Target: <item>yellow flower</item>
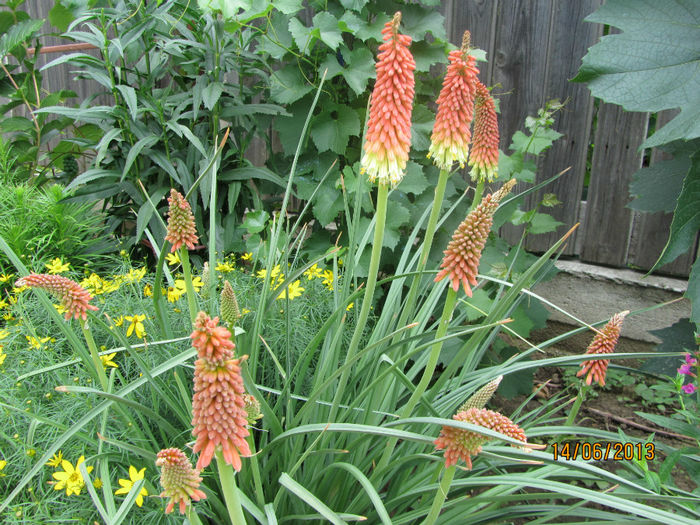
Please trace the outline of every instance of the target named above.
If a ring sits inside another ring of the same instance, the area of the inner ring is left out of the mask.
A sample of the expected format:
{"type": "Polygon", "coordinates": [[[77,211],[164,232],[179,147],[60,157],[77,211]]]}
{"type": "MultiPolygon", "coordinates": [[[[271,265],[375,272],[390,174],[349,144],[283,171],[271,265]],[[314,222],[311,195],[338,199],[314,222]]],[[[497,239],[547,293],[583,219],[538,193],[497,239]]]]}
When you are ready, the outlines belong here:
{"type": "Polygon", "coordinates": [[[94,482],[93,480],[93,485],[95,489],[101,489],[103,485],[103,483],[100,478],[95,478],[94,482]]]}
{"type": "Polygon", "coordinates": [[[8,312],[9,313],[3,314],[3,319],[8,322],[13,320],[15,319],[13,315],[12,314],[8,312]]]}
{"type": "Polygon", "coordinates": [[[166,259],[169,265],[173,266],[179,264],[181,261],[177,252],[173,252],[175,253],[170,253],[166,255],[166,259]]]}
{"type": "Polygon", "coordinates": [[[250,252],[245,252],[241,257],[242,260],[251,260],[252,258],[252,253],[250,252]]]}
{"type": "Polygon", "coordinates": [[[2,340],[6,338],[10,335],[10,332],[7,330],[0,330],[0,340],[2,340]]]}
{"type": "Polygon", "coordinates": [[[58,451],[58,453],[53,455],[53,456],[45,465],[50,466],[56,468],[62,463],[63,459],[62,451],[58,451]]]}
{"type": "Polygon", "coordinates": [[[100,359],[105,369],[109,366],[114,368],[118,368],[118,364],[116,364],[113,360],[116,355],[116,351],[114,353],[102,355],[101,354],[100,359]]]}
{"type": "Polygon", "coordinates": [[[38,339],[32,336],[25,336],[29,344],[30,348],[36,349],[38,350],[44,348],[44,343],[48,342],[52,339],[49,337],[45,337],[38,339]]]}
{"type": "MultiPolygon", "coordinates": [[[[144,467],[138,472],[134,466],[130,466],[129,469],[130,480],[122,479],[117,480],[121,486],[121,488],[115,491],[115,495],[128,494],[137,481],[144,478],[146,467],[144,467]]],[[[136,503],[140,508],[143,504],[143,497],[148,495],[147,489],[141,488],[139,494],[136,498],[136,503]]]]}
{"type": "Polygon", "coordinates": [[[2,273],[4,274],[0,274],[0,283],[5,283],[10,281],[14,276],[14,274],[6,274],[2,273]]]}
{"type": "Polygon", "coordinates": [[[245,308],[243,308],[241,312],[242,316],[243,315],[250,313],[250,310],[245,308]]]}
{"type": "Polygon", "coordinates": [[[29,289],[29,287],[25,285],[26,286],[14,287],[12,288],[12,292],[15,294],[19,294],[23,292],[28,289],[29,289]]]}
{"type": "Polygon", "coordinates": [[[49,270],[49,274],[58,274],[63,273],[69,271],[70,267],[70,263],[65,263],[59,258],[55,258],[49,263],[45,263],[46,268],[49,270]]]}
{"type": "MultiPolygon", "coordinates": [[[[184,279],[176,279],[174,288],[182,295],[186,293],[186,288],[184,279]]],[[[192,279],[192,284],[195,292],[199,292],[203,285],[201,277],[197,276],[192,279]]]]}
{"type": "Polygon", "coordinates": [[[297,280],[292,283],[278,296],[278,300],[286,298],[287,292],[289,292],[289,299],[292,300],[297,297],[300,297],[305,289],[300,285],[300,280],[297,280]]]}
{"type": "MultiPolygon", "coordinates": [[[[56,472],[52,474],[53,478],[59,481],[54,486],[54,490],[59,490],[66,489],[66,495],[69,496],[73,493],[79,495],[85,483],[78,466],[85,460],[84,456],[81,456],[74,467],[68,460],[61,460],[61,466],[64,471],[62,472],[56,472]]],[[[93,466],[88,466],[86,469],[89,474],[93,470],[93,466]]]]}
{"type": "Polygon", "coordinates": [[[153,291],[152,287],[148,284],[147,283],[144,287],[143,292],[145,297],[152,297],[153,293],[153,291]]]}
{"type": "Polygon", "coordinates": [[[346,307],[346,311],[350,311],[354,306],[354,302],[352,302],[346,307]]]}
{"type": "Polygon", "coordinates": [[[129,337],[135,332],[137,338],[141,339],[145,337],[146,334],[145,329],[143,322],[146,318],[147,315],[137,314],[132,316],[124,316],[124,319],[130,322],[130,324],[127,329],[127,337],[129,337]]]}
{"type": "Polygon", "coordinates": [[[0,473],[0,477],[5,477],[5,474],[1,472],[5,467],[7,463],[7,461],[5,460],[0,460],[0,473]]]}
{"type": "Polygon", "coordinates": [[[326,286],[329,290],[333,290],[334,275],[332,270],[324,270],[322,277],[322,284],[326,286]]]}
{"type": "Polygon", "coordinates": [[[9,305],[8,304],[4,299],[0,299],[0,310],[5,308],[9,305]]]}
{"type": "Polygon", "coordinates": [[[229,262],[219,262],[215,268],[215,270],[220,272],[223,273],[229,273],[234,271],[235,267],[229,262]]]}
{"type": "Polygon", "coordinates": [[[56,309],[59,314],[65,314],[66,310],[67,311],[66,307],[60,304],[53,304],[54,308],[56,309]]]}
{"type": "Polygon", "coordinates": [[[124,321],[125,320],[123,315],[121,315],[115,319],[114,318],[114,322],[115,326],[120,327],[123,325],[124,321]]]}
{"type": "Polygon", "coordinates": [[[317,266],[319,265],[315,264],[312,266],[304,272],[304,275],[307,276],[308,280],[312,280],[314,278],[318,278],[322,277],[322,270],[317,266]]]}
{"type": "Polygon", "coordinates": [[[145,267],[139,269],[135,269],[131,268],[127,274],[122,277],[125,282],[140,282],[145,275],[146,271],[145,267]]]}
{"type": "Polygon", "coordinates": [[[0,346],[0,366],[3,364],[7,356],[7,354],[3,352],[3,348],[1,344],[0,346]]]}
{"type": "Polygon", "coordinates": [[[184,291],[182,291],[174,287],[169,287],[167,293],[167,299],[169,302],[173,302],[173,303],[180,299],[184,293],[184,291]]]}

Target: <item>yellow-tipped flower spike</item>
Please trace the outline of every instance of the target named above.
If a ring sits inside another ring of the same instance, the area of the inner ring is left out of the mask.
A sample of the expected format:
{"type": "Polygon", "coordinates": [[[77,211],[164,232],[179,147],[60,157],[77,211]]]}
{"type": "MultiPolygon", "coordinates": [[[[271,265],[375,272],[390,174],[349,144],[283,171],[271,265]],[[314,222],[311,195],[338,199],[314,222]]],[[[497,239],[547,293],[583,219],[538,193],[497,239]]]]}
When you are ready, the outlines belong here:
{"type": "Polygon", "coordinates": [[[395,186],[402,180],[408,158],[411,140],[411,116],[414,94],[414,78],[415,62],[408,48],[412,38],[398,33],[401,13],[397,12],[391,21],[387,23],[382,31],[384,42],[379,48],[380,52],[376,66],[377,78],[372,95],[364,153],[361,160],[361,173],[367,173],[370,181],[386,185],[391,184],[395,186]]]}
{"type": "Polygon", "coordinates": [[[65,319],[70,321],[71,317],[76,319],[81,318],[85,322],[87,318],[87,310],[97,311],[99,309],[93,305],[88,303],[92,298],[89,292],[82,287],[77,283],[67,278],[58,275],[42,274],[31,274],[20,279],[15,283],[15,287],[27,286],[31,288],[40,288],[50,293],[56,297],[61,301],[61,305],[65,310],[65,319]]]}
{"type": "Polygon", "coordinates": [[[469,157],[469,146],[471,138],[470,126],[474,116],[474,107],[477,78],[479,71],[476,66],[476,58],[469,55],[470,35],[467,30],[464,35],[461,49],[452,51],[448,56],[449,62],[441,91],[437,100],[438,110],[431,138],[431,143],[428,155],[441,170],[451,170],[453,163],[457,162],[463,168],[469,157]]]}
{"type": "Polygon", "coordinates": [[[470,408],[484,408],[486,404],[491,398],[498,388],[498,387],[504,376],[500,375],[488,383],[476,392],[459,408],[458,412],[466,411],[470,408]]]}
{"type": "MultiPolygon", "coordinates": [[[[437,450],[445,449],[445,467],[455,465],[461,458],[465,463],[468,469],[472,469],[471,457],[476,455],[482,451],[482,445],[492,438],[470,431],[449,426],[443,426],[439,436],[434,442],[437,450]]],[[[481,408],[469,408],[468,410],[459,412],[453,416],[453,420],[471,423],[490,429],[517,440],[527,443],[526,435],[522,429],[507,417],[497,412],[481,408]]]]}
{"type": "Polygon", "coordinates": [[[197,316],[191,336],[193,345],[198,351],[199,359],[195,362],[192,433],[197,438],[192,451],[201,453],[197,463],[197,469],[202,469],[209,465],[218,447],[221,447],[224,460],[239,472],[242,466],[240,457],[251,455],[246,438],[249,434],[244,396],[245,391],[239,365],[247,356],[235,360],[232,350],[236,347],[230,339],[231,335],[226,328],[218,325],[218,318],[211,319],[206,313],[200,312],[197,316]]]}
{"type": "MultiPolygon", "coordinates": [[[[622,324],[629,311],[625,311],[614,315],[601,331],[595,335],[585,354],[606,354],[613,353],[619,338],[622,324]]],[[[609,362],[606,358],[581,362],[582,369],[577,373],[577,377],[587,374],[585,381],[588,386],[594,381],[598,382],[600,386],[604,386],[606,373],[609,362]]]]}
{"type": "Polygon", "coordinates": [[[170,498],[165,510],[166,514],[172,512],[177,503],[181,514],[185,514],[187,505],[193,500],[198,501],[206,498],[205,493],[198,489],[202,480],[199,470],[193,469],[190,461],[182,450],[176,448],[162,449],[157,455],[156,466],[161,467],[161,474],[160,483],[164,490],[159,496],[170,498]]]}
{"type": "Polygon", "coordinates": [[[200,294],[204,299],[209,299],[209,291],[211,275],[208,262],[204,262],[201,277],[202,282],[202,286],[200,294]]]}
{"type": "Polygon", "coordinates": [[[470,286],[475,286],[481,254],[493,223],[493,216],[501,199],[510,191],[515,184],[515,179],[511,179],[502,186],[497,192],[485,196],[481,202],[465,219],[454,232],[452,239],[444,252],[444,257],[441,265],[442,269],[435,278],[436,283],[449,275],[453,290],[458,291],[460,282],[466,294],[471,298],[472,294],[470,286]]]}
{"type": "Polygon", "coordinates": [[[198,242],[198,238],[196,234],[195,220],[189,204],[181,194],[173,188],[168,199],[169,207],[166,239],[172,244],[170,252],[176,252],[184,243],[190,251],[194,248],[194,244],[198,242]]]}
{"type": "Polygon", "coordinates": [[[497,116],[493,99],[485,85],[477,80],[474,126],[471,154],[468,163],[472,168],[469,173],[474,182],[483,181],[491,182],[498,175],[499,143],[499,134],[497,116]]]}
{"type": "Polygon", "coordinates": [[[230,326],[232,326],[241,318],[241,314],[235,293],[229,281],[225,281],[220,297],[220,312],[222,320],[230,326]]]}

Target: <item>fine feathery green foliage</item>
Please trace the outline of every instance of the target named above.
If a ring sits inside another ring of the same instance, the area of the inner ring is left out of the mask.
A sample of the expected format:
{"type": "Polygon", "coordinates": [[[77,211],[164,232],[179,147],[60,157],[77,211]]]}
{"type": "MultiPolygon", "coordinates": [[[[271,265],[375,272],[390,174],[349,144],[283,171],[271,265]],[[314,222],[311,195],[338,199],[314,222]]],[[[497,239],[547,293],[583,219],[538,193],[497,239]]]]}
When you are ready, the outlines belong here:
{"type": "MultiPolygon", "coordinates": [[[[629,192],[638,197],[631,207],[641,211],[674,211],[668,242],[652,270],[672,261],[694,247],[695,238],[700,228],[700,123],[700,3],[692,0],[671,0],[661,3],[651,0],[610,0],[585,20],[620,28],[621,33],[604,36],[599,43],[590,48],[574,81],[586,82],[593,95],[609,103],[617,104],[630,111],[657,112],[679,108],[679,114],[651,135],[641,147],[669,146],[673,151],[674,159],[642,170],[635,175],[629,192]]],[[[700,264],[696,261],[692,268],[686,295],[692,304],[692,320],[700,327],[700,264]]]]}

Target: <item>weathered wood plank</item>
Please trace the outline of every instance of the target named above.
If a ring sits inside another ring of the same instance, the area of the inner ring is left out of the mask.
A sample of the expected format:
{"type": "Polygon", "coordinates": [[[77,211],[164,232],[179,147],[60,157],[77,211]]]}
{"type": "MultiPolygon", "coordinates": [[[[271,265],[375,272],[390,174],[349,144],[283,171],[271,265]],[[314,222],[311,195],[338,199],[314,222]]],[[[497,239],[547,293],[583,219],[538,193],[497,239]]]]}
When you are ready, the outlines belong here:
{"type": "Polygon", "coordinates": [[[481,71],[480,79],[486,84],[491,85],[491,71],[493,66],[495,23],[498,0],[476,0],[468,2],[457,0],[452,0],[443,3],[444,13],[446,19],[449,41],[460,47],[462,40],[462,36],[465,30],[469,30],[471,34],[471,41],[473,46],[486,51],[488,63],[478,63],[481,71]]]}
{"type": "MultiPolygon", "coordinates": [[[[634,212],[629,252],[627,262],[629,266],[647,271],[652,268],[666,244],[669,234],[673,213],[648,213],[634,212]]],[[[696,251],[695,245],[689,252],[680,256],[674,261],[659,268],[655,273],[685,277],[689,275],[696,251]]],[[[658,113],[656,124],[657,128],[664,125],[679,113],[675,109],[658,113]]],[[[671,157],[659,149],[654,149],[651,154],[650,165],[671,157]]]]}
{"type": "MultiPolygon", "coordinates": [[[[562,204],[556,207],[543,210],[564,224],[555,232],[527,237],[526,248],[531,251],[544,252],[579,220],[579,209],[586,170],[586,164],[594,104],[589,91],[584,84],[573,83],[568,80],[574,77],[588,48],[602,36],[602,25],[583,22],[584,18],[594,11],[602,4],[602,0],[581,0],[577,2],[555,2],[547,55],[547,76],[544,90],[545,100],[558,99],[567,103],[556,115],[554,128],[564,135],[545,154],[538,166],[537,183],[545,180],[571,166],[567,174],[530,197],[526,203],[529,209],[539,202],[545,193],[555,193],[562,204]]],[[[575,253],[576,236],[579,232],[575,231],[571,240],[567,243],[564,253],[570,255],[575,253]]]]}
{"type": "Polygon", "coordinates": [[[601,104],[598,111],[591,171],[590,184],[588,190],[586,219],[583,228],[584,239],[580,259],[587,262],[617,266],[624,266],[626,262],[632,219],[632,211],[625,207],[629,201],[628,187],[632,174],[642,166],[643,154],[637,150],[646,138],[648,119],[648,113],[631,113],[624,111],[621,107],[609,104],[601,104]]]}

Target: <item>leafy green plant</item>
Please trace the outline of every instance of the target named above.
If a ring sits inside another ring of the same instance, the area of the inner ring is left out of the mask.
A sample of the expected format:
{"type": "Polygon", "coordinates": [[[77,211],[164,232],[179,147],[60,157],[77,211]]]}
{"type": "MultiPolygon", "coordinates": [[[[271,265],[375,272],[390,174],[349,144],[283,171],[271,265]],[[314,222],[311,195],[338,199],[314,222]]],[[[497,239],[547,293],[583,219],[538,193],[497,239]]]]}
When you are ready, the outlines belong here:
{"type": "Polygon", "coordinates": [[[68,151],[49,147],[50,141],[60,136],[71,123],[71,119],[61,118],[49,118],[49,114],[35,113],[36,110],[54,105],[76,96],[74,92],[67,90],[59,90],[48,94],[43,87],[41,73],[36,67],[36,58],[41,48],[39,32],[44,23],[44,19],[33,19],[24,11],[17,9],[25,2],[18,0],[7,0],[0,4],[5,10],[0,11],[0,67],[2,71],[0,78],[0,96],[9,100],[0,107],[0,114],[6,114],[12,110],[21,111],[25,114],[15,114],[0,121],[0,132],[11,145],[16,161],[14,168],[16,172],[15,177],[27,180],[37,175],[39,184],[51,177],[54,164],[68,151]],[[35,46],[30,50],[33,41],[35,46]]]}
{"type": "MultiPolygon", "coordinates": [[[[45,264],[55,257],[77,265],[94,264],[96,268],[105,262],[105,257],[115,252],[117,243],[105,230],[105,216],[92,209],[92,205],[65,201],[72,195],[63,186],[56,184],[45,186],[39,189],[25,184],[0,185],[0,228],[7,243],[20,258],[29,266],[42,272],[45,264]]],[[[9,261],[4,255],[0,255],[0,268],[7,272],[11,266],[9,261]]]]}
{"type": "MultiPolygon", "coordinates": [[[[592,94],[606,102],[620,105],[628,111],[658,111],[680,109],[680,113],[650,136],[640,147],[662,147],[674,156],[673,160],[660,162],[635,174],[629,192],[636,197],[629,207],[644,212],[673,211],[674,215],[667,244],[651,271],[673,260],[693,247],[700,223],[700,81],[697,74],[700,52],[700,4],[680,0],[672,0],[661,5],[651,0],[613,0],[605,4],[585,20],[618,27],[623,33],[604,36],[599,43],[590,48],[574,81],[587,83],[592,94]]],[[[700,262],[696,261],[692,268],[686,295],[692,303],[692,322],[700,324],[700,262]]]]}

